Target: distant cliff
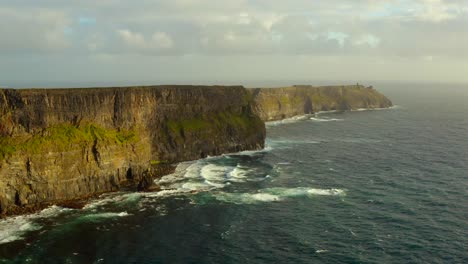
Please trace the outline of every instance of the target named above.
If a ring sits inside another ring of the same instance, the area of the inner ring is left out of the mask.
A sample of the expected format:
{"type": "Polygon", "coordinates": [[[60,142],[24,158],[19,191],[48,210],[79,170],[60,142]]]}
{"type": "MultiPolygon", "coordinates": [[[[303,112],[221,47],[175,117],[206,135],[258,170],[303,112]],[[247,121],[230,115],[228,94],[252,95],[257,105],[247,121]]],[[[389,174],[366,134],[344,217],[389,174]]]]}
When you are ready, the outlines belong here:
{"type": "Polygon", "coordinates": [[[386,108],[392,106],[392,102],[383,95],[371,87],[366,87],[359,85],[337,86],[326,86],[318,87],[303,85],[281,88],[261,88],[249,89],[257,104],[256,111],[264,121],[268,121],[279,120],[299,115],[309,114],[324,111],[337,110],[339,111],[352,110],[363,108],[367,109],[382,108],[386,108]]]}
{"type": "Polygon", "coordinates": [[[0,89],[0,215],[19,213],[37,209],[47,205],[85,197],[99,193],[117,190],[123,186],[132,186],[144,188],[151,184],[152,176],[167,173],[168,164],[231,152],[264,148],[265,125],[254,111],[255,106],[250,93],[241,86],[224,87],[220,86],[205,87],[201,86],[155,86],[148,87],[66,89],[32,89],[24,90],[0,89]]]}

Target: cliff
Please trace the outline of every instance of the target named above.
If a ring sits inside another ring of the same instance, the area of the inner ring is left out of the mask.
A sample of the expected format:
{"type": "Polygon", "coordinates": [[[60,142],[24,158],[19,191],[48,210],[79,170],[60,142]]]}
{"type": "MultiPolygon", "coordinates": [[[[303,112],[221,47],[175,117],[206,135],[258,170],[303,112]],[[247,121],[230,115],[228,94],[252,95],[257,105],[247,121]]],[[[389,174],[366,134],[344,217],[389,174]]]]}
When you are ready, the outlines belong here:
{"type": "Polygon", "coordinates": [[[231,152],[263,148],[265,136],[265,125],[254,111],[255,106],[250,93],[241,86],[226,87],[216,86],[153,86],[145,87],[66,89],[30,89],[26,90],[0,89],[0,215],[19,213],[37,209],[52,204],[85,197],[104,192],[117,190],[125,185],[141,189],[148,187],[153,176],[166,173],[170,168],[168,164],[231,152]]]}
{"type": "Polygon", "coordinates": [[[355,86],[330,86],[326,87],[296,86],[281,88],[264,88],[246,89],[241,86],[162,86],[72,89],[0,89],[0,216],[37,210],[51,204],[60,204],[106,192],[127,188],[142,190],[151,188],[153,178],[168,173],[174,168],[170,165],[182,161],[199,159],[211,155],[263,148],[266,134],[264,122],[323,111],[336,110],[350,110],[362,108],[384,108],[392,105],[391,101],[371,87],[355,86]]]}
{"type": "Polygon", "coordinates": [[[386,108],[392,106],[392,102],[383,95],[371,87],[365,87],[360,85],[338,86],[328,86],[316,87],[304,85],[299,85],[283,88],[261,88],[249,89],[257,104],[256,111],[263,120],[268,121],[279,120],[299,115],[310,114],[322,111],[327,111],[336,110],[340,111],[362,109],[386,108]]]}

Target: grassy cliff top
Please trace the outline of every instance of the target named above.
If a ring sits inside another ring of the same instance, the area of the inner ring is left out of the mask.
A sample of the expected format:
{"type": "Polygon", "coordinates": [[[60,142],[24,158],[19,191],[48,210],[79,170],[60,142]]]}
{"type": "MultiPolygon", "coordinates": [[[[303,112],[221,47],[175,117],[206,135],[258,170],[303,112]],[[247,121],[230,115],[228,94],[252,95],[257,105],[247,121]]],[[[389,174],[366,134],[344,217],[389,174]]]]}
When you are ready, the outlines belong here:
{"type": "Polygon", "coordinates": [[[157,89],[161,90],[172,89],[209,89],[217,89],[236,88],[234,89],[244,88],[243,86],[239,85],[226,86],[222,85],[151,85],[143,86],[120,86],[98,87],[75,87],[53,88],[35,87],[13,88],[4,88],[0,87],[0,91],[5,90],[36,93],[41,93],[45,91],[50,92],[56,92],[60,93],[65,92],[81,92],[79,91],[88,92],[101,92],[117,90],[144,90],[157,89]]]}

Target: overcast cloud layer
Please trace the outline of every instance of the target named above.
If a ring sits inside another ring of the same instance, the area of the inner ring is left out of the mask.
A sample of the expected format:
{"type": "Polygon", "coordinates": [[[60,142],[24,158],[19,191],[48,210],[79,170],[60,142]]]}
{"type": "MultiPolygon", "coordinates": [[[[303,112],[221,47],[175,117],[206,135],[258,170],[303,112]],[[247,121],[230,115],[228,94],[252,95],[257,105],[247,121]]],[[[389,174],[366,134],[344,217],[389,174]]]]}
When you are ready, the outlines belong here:
{"type": "Polygon", "coordinates": [[[468,82],[468,1],[464,0],[329,0],[325,1],[303,0],[107,0],[0,0],[0,82],[4,80],[115,81],[128,81],[136,83],[144,81],[164,82],[170,80],[183,83],[194,81],[211,83],[226,81],[242,83],[258,80],[348,80],[352,82],[363,80],[382,80],[468,82]]]}

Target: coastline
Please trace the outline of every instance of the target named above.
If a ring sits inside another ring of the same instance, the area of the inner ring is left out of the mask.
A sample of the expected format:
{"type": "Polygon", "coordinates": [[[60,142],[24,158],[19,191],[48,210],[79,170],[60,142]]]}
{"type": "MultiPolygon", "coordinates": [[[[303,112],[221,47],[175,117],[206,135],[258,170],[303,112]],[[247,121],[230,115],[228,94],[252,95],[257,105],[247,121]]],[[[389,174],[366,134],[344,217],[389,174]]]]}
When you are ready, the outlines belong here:
{"type": "Polygon", "coordinates": [[[18,153],[4,158],[0,165],[0,187],[5,195],[0,195],[0,217],[35,212],[53,205],[59,205],[69,208],[81,208],[88,200],[104,193],[125,190],[142,191],[159,189],[153,183],[154,179],[170,174],[179,162],[243,151],[257,151],[265,146],[265,125],[272,124],[265,117],[265,113],[281,114],[281,120],[272,122],[289,122],[291,114],[302,111],[306,117],[291,117],[301,119],[331,111],[349,111],[364,106],[371,110],[382,105],[392,105],[386,97],[377,97],[375,90],[359,86],[319,87],[306,86],[274,89],[247,89],[241,86],[228,87],[216,86],[153,86],[143,87],[73,89],[3,90],[3,104],[0,95],[0,118],[5,121],[0,129],[4,138],[26,135],[40,137],[51,127],[64,124],[71,124],[72,137],[80,136],[78,145],[70,145],[64,149],[71,153],[70,160],[57,161],[68,172],[55,170],[47,162],[56,155],[63,155],[63,150],[54,148],[53,144],[40,148],[38,153],[23,149],[18,153]],[[77,177],[87,181],[86,185],[77,182],[80,192],[71,193],[58,182],[59,190],[48,197],[38,199],[43,191],[49,193],[50,187],[37,185],[31,179],[46,181],[61,176],[64,182],[68,181],[66,177],[77,177]],[[127,142],[115,143],[121,136],[114,139],[112,129],[134,131],[135,137],[127,142]],[[78,117],[68,114],[64,117],[57,107],[76,111],[84,103],[86,114],[78,117]],[[91,141],[87,143],[88,133],[82,136],[80,128],[91,122],[98,132],[91,131],[91,141]],[[268,97],[273,96],[277,103],[272,104],[264,100],[265,92],[268,97]],[[126,120],[135,120],[133,116],[140,118],[139,127],[126,120]],[[22,123],[20,116],[29,115],[29,123],[22,123]],[[68,96],[82,103],[67,104],[68,96]],[[98,103],[94,108],[87,106],[87,101],[98,103]],[[153,106],[141,102],[155,99],[153,106]],[[15,108],[7,108],[12,102],[18,104],[15,108]],[[29,111],[41,109],[38,116],[29,111]],[[214,100],[218,102],[212,106],[205,103],[214,100]],[[214,147],[206,152],[207,142],[214,147]],[[317,91],[324,102],[317,101],[317,91]],[[181,116],[176,114],[180,110],[186,113],[181,116]],[[216,126],[208,125],[207,121],[214,122],[216,126]],[[169,144],[161,150],[161,143],[169,144]],[[159,138],[156,146],[154,136],[159,138]],[[172,119],[181,120],[176,122],[167,120],[172,119]],[[152,106],[156,109],[148,113],[152,106]],[[141,126],[141,121],[149,124],[141,126]],[[47,158],[38,158],[38,154],[47,158]],[[37,117],[43,121],[36,122],[37,117]],[[85,168],[76,170],[77,166],[85,168]],[[68,148],[77,149],[71,152],[68,148]],[[161,133],[169,133],[161,137],[161,133]],[[187,148],[190,143],[193,147],[187,148]],[[45,171],[49,176],[44,176],[45,171]]]}

